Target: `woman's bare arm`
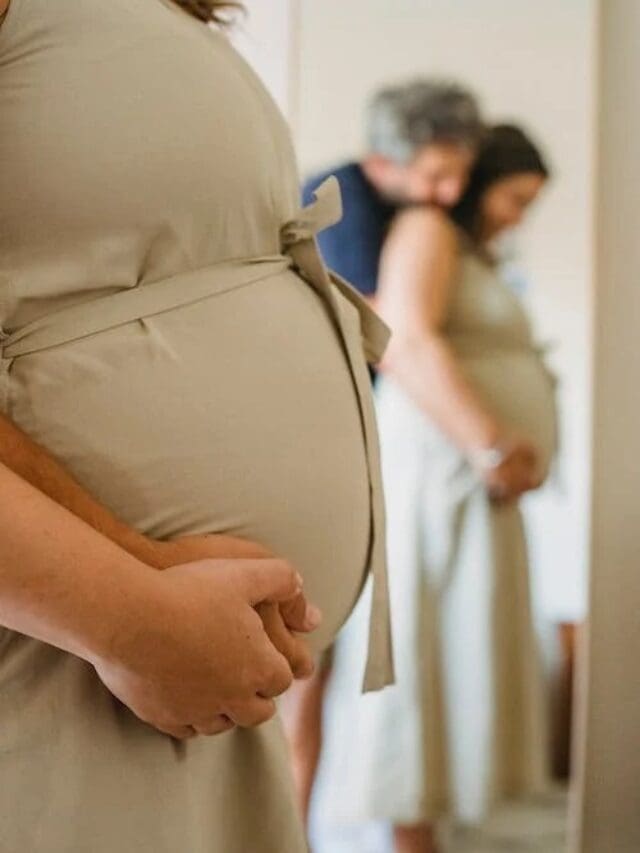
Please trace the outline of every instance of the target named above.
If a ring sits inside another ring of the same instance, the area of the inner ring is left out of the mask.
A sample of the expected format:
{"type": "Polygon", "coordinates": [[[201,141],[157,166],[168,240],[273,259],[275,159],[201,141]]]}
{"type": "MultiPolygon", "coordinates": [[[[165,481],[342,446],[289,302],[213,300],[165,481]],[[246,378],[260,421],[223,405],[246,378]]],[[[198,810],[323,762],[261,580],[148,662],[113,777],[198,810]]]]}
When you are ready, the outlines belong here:
{"type": "Polygon", "coordinates": [[[78,520],[1,464],[0,466],[0,624],[48,643],[81,657],[89,658],[93,652],[108,647],[110,640],[107,613],[126,612],[126,598],[135,595],[137,580],[150,569],[78,520]],[[99,613],[105,614],[105,619],[97,618],[99,613]]]}
{"type": "Polygon", "coordinates": [[[93,664],[109,689],[143,719],[166,732],[180,736],[196,731],[214,733],[228,727],[228,720],[251,726],[274,715],[274,702],[261,697],[278,695],[290,685],[292,674],[285,658],[274,649],[254,608],[262,602],[275,603],[292,599],[301,587],[294,569],[279,560],[241,560],[207,561],[158,572],[140,562],[0,464],[0,625],[57,647],[93,664]]]}
{"type": "Polygon", "coordinates": [[[35,442],[9,419],[0,414],[0,463],[5,465],[19,476],[102,534],[140,560],[156,568],[164,568],[198,559],[211,558],[257,558],[272,556],[260,545],[228,536],[186,537],[170,542],[160,542],[144,535],[118,518],[106,507],[97,500],[45,449],[35,442]]]}
{"type": "Polygon", "coordinates": [[[467,381],[451,348],[442,333],[456,281],[458,257],[457,239],[453,227],[440,211],[422,208],[409,210],[399,215],[383,251],[376,308],[392,329],[392,337],[381,370],[392,375],[428,416],[466,453],[493,446],[500,438],[503,430],[497,419],[467,381]]]}
{"type": "Polygon", "coordinates": [[[19,476],[112,541],[139,559],[153,565],[160,561],[161,544],[154,542],[122,522],[104,506],[90,495],[67,471],[58,461],[7,418],[0,414],[0,462],[19,476]]]}
{"type": "Polygon", "coordinates": [[[0,0],[0,15],[4,14],[7,10],[9,6],[10,0],[0,0]]]}

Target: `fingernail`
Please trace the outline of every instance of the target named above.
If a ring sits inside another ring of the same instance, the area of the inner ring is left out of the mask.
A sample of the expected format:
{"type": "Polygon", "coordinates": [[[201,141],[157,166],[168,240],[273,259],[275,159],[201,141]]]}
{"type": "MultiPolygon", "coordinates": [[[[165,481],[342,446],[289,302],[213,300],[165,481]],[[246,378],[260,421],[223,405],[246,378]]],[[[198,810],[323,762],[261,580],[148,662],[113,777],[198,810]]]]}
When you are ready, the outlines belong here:
{"type": "Polygon", "coordinates": [[[312,604],[308,604],[307,607],[305,616],[306,622],[310,629],[312,630],[318,627],[322,621],[322,614],[319,608],[312,604]]]}
{"type": "Polygon", "coordinates": [[[304,581],[300,573],[296,573],[296,583],[298,587],[301,591],[304,585],[304,581]]]}

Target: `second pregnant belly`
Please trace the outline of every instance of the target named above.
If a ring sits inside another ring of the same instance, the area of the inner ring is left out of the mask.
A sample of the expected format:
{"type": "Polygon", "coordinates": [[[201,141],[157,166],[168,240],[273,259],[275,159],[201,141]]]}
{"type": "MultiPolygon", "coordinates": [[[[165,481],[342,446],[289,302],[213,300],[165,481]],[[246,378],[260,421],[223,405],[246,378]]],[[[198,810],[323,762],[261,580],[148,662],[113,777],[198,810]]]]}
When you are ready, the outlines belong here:
{"type": "Polygon", "coordinates": [[[304,576],[308,596],[324,610],[325,622],[315,638],[317,648],[326,647],[352,608],[362,584],[368,547],[370,518],[367,468],[357,401],[343,352],[323,306],[308,286],[290,271],[270,279],[193,305],[15,361],[12,372],[12,416],[23,428],[60,458],[79,480],[123,519],[153,537],[166,538],[184,534],[226,532],[257,541],[292,561],[304,576]]]}
{"type": "Polygon", "coordinates": [[[478,358],[464,362],[464,367],[470,380],[494,412],[505,422],[528,436],[535,444],[538,449],[543,470],[547,472],[556,449],[557,431],[557,415],[553,382],[537,353],[524,351],[478,358]]]}

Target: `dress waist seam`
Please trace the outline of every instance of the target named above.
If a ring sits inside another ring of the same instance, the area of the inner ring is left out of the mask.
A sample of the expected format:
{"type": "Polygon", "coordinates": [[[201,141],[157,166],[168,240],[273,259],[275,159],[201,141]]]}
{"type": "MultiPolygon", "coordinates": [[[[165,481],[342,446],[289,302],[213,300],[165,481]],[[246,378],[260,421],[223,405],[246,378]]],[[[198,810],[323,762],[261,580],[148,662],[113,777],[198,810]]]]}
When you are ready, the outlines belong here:
{"type": "Polygon", "coordinates": [[[250,259],[225,262],[181,273],[64,308],[37,319],[0,339],[0,356],[6,362],[22,356],[32,354],[201,301],[256,283],[292,268],[291,259],[283,254],[250,259]]]}

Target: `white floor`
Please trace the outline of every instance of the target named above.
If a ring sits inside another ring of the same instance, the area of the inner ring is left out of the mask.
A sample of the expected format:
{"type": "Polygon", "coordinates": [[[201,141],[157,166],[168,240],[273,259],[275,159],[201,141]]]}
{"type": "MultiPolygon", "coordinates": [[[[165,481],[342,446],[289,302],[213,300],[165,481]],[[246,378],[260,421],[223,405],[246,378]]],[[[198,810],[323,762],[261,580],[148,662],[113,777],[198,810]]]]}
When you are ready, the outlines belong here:
{"type": "MultiPolygon", "coordinates": [[[[515,804],[502,808],[482,830],[472,831],[443,832],[442,853],[566,853],[566,834],[567,806],[565,793],[560,792],[547,798],[524,804],[515,804]]],[[[389,832],[384,826],[373,826],[355,831],[331,831],[316,820],[317,825],[313,834],[313,853],[392,853],[389,832]]]]}

